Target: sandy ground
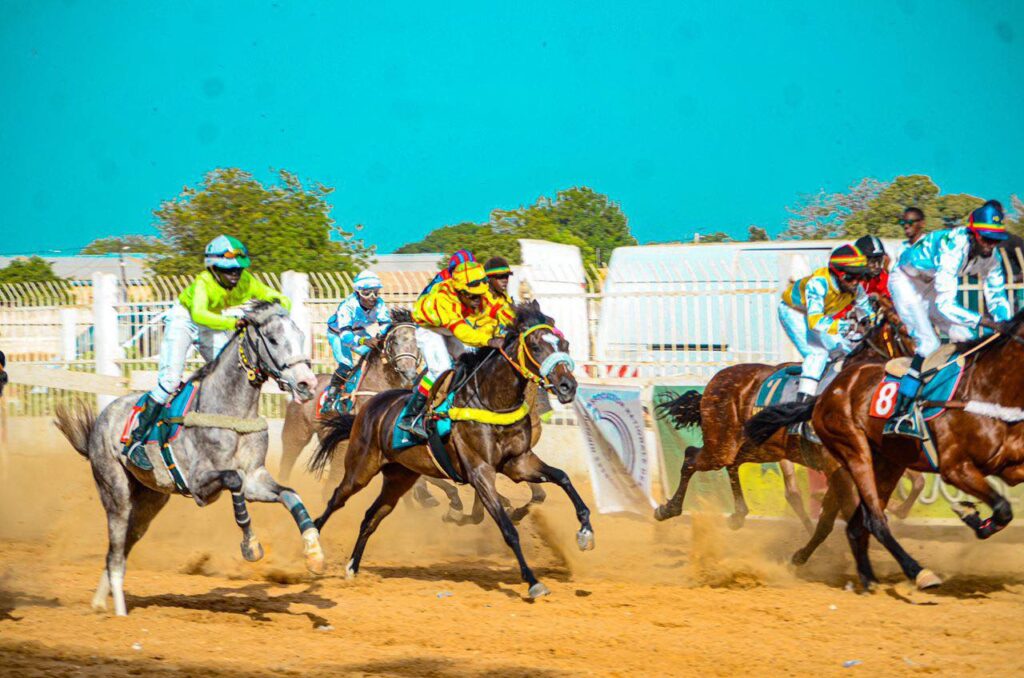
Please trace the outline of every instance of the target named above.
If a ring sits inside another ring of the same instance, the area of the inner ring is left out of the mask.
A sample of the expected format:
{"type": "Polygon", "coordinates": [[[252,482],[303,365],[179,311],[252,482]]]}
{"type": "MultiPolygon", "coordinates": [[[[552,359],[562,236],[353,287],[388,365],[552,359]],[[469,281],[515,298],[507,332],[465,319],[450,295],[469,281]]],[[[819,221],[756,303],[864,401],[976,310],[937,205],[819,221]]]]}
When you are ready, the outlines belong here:
{"type": "MultiPolygon", "coordinates": [[[[1024,645],[1018,632],[1024,613],[1024,555],[1020,546],[996,538],[984,544],[907,540],[908,548],[947,579],[937,593],[917,593],[904,583],[887,555],[874,551],[874,560],[887,585],[870,596],[845,590],[854,570],[839,532],[807,567],[795,572],[782,563],[803,537],[792,523],[752,524],[732,533],[720,517],[703,515],[661,524],[645,517],[595,516],[597,550],[582,554],[575,549],[575,514],[557,488],[549,489],[549,501],[520,525],[527,558],[554,595],[529,603],[512,557],[492,522],[460,528],[440,522],[443,510],[401,505],[370,542],[359,579],[347,582],[342,573],[360,518],[377,491],[373,484],[327,526],[323,540],[330,565],[325,577],[312,577],[303,569],[299,536],[282,506],[256,506],[251,513],[268,555],[258,565],[243,562],[228,500],[203,509],[175,497],[130,557],[126,584],[130,616],[122,620],[88,607],[106,548],[104,519],[87,463],[62,444],[53,449],[9,457],[0,491],[0,674],[24,676],[122,676],[172,673],[211,676],[304,675],[674,675],[917,674],[986,675],[1024,671],[1024,645]]],[[[310,478],[295,483],[315,514],[322,507],[321,488],[310,478]]],[[[526,489],[507,485],[504,489],[517,501],[527,497],[526,489]]]]}

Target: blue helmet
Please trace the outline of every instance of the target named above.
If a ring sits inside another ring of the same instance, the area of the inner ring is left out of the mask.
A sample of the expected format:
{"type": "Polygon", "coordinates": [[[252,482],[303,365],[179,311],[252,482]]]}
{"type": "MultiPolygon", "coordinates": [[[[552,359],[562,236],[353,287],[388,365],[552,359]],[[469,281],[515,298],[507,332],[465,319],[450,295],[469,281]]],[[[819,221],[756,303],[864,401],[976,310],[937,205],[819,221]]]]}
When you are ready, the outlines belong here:
{"type": "Polygon", "coordinates": [[[247,249],[244,244],[232,236],[220,235],[206,246],[204,260],[205,266],[226,269],[247,269],[251,263],[247,249]]]}
{"type": "Polygon", "coordinates": [[[968,219],[968,228],[981,237],[991,240],[1007,240],[1008,234],[1004,220],[1004,215],[1001,204],[995,200],[990,200],[982,206],[972,211],[968,219]]]}
{"type": "Polygon", "coordinates": [[[364,290],[375,289],[379,290],[383,287],[382,282],[378,275],[372,271],[368,270],[364,270],[357,275],[353,281],[355,290],[359,291],[364,290]]]}

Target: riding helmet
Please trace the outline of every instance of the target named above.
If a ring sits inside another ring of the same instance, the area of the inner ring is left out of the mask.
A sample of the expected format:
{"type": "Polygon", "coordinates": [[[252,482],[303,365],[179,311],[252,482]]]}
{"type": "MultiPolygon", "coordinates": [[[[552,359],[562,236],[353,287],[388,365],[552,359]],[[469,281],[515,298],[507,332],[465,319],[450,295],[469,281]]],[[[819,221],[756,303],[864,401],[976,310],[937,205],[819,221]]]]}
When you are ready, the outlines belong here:
{"type": "Polygon", "coordinates": [[[489,277],[505,277],[513,275],[508,262],[505,258],[499,256],[489,258],[484,265],[485,274],[489,277]]]}
{"type": "Polygon", "coordinates": [[[474,261],[459,263],[452,272],[451,279],[455,289],[475,295],[479,295],[485,292],[487,285],[487,281],[483,266],[474,261]]]}
{"type": "Polygon", "coordinates": [[[234,237],[226,235],[220,235],[209,243],[206,247],[204,261],[206,267],[226,269],[246,269],[251,265],[249,254],[244,244],[234,237]]]}
{"type": "Polygon", "coordinates": [[[835,249],[831,254],[829,258],[829,268],[833,273],[842,277],[846,275],[866,275],[869,271],[867,263],[867,259],[864,255],[855,245],[845,244],[835,249]]]}
{"type": "Polygon", "coordinates": [[[364,270],[355,277],[353,282],[355,290],[381,289],[383,285],[381,280],[375,272],[368,270],[364,270]]]}
{"type": "Polygon", "coordinates": [[[861,251],[868,260],[885,257],[886,253],[883,243],[878,237],[871,235],[865,235],[855,241],[854,246],[861,251]]]}
{"type": "Polygon", "coordinates": [[[1007,240],[1008,234],[1004,221],[1004,215],[1002,206],[997,200],[989,200],[982,206],[972,211],[968,219],[968,228],[980,237],[990,240],[1007,240]]]}

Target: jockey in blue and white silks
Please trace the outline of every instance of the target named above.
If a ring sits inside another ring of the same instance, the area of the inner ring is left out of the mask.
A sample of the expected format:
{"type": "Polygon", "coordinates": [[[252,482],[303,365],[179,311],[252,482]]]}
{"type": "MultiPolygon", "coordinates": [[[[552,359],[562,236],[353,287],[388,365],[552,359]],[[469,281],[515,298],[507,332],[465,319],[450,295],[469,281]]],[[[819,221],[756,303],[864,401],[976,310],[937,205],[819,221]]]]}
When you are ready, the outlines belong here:
{"type": "Polygon", "coordinates": [[[832,252],[828,265],[795,282],[784,292],[778,310],[779,317],[785,331],[804,359],[798,391],[798,401],[805,401],[815,396],[820,382],[829,364],[837,358],[849,353],[853,344],[861,338],[857,333],[858,324],[850,319],[840,319],[836,316],[853,304],[860,309],[865,319],[873,314],[869,300],[859,280],[869,274],[867,258],[853,245],[843,245],[832,252]]]}
{"type": "Polygon", "coordinates": [[[344,385],[360,358],[369,352],[386,332],[391,322],[390,314],[384,301],[380,296],[383,284],[377,274],[370,271],[363,271],[357,275],[354,281],[354,292],[340,303],[336,311],[327,321],[329,343],[338,366],[332,377],[328,393],[324,401],[322,413],[335,407],[344,385]]]}
{"type": "Polygon", "coordinates": [[[946,333],[952,342],[966,341],[976,337],[983,326],[995,330],[1011,316],[1006,290],[1002,258],[995,245],[1008,237],[1001,205],[996,201],[990,201],[970,214],[967,226],[930,232],[906,251],[890,277],[890,289],[896,310],[918,345],[910,369],[902,379],[896,416],[906,415],[920,388],[920,371],[925,358],[939,348],[940,342],[935,328],[946,333]],[[987,317],[965,307],[958,301],[959,278],[965,275],[977,276],[982,281],[987,317]]]}

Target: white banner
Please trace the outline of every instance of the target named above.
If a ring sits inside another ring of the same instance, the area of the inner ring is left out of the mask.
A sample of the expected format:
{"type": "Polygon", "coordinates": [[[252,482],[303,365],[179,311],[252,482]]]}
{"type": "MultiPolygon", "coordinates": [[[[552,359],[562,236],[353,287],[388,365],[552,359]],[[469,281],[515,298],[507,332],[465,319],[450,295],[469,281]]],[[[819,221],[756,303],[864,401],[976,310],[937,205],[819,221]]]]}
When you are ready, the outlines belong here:
{"type": "Polygon", "coordinates": [[[575,407],[579,415],[586,444],[588,464],[597,508],[600,513],[631,512],[646,515],[657,502],[651,494],[652,456],[645,442],[645,429],[640,387],[579,385],[575,400],[575,407]]]}

